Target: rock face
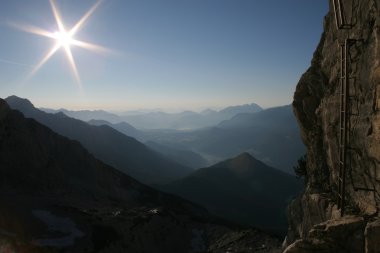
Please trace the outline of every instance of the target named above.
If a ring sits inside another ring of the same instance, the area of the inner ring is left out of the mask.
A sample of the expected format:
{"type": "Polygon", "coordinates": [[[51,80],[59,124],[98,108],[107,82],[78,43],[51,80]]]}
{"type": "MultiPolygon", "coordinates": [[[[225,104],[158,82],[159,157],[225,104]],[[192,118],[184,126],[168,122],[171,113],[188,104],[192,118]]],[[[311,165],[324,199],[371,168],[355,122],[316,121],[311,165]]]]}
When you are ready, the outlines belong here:
{"type": "Polygon", "coordinates": [[[378,231],[368,223],[365,236],[364,233],[365,223],[370,222],[367,217],[378,217],[380,190],[380,28],[380,0],[348,0],[342,1],[346,22],[352,25],[351,29],[345,30],[338,30],[336,25],[333,4],[331,0],[329,12],[325,18],[324,29],[320,42],[314,54],[311,66],[301,78],[298,84],[294,97],[293,107],[301,129],[301,135],[307,147],[307,187],[304,194],[290,205],[288,213],[290,226],[285,246],[295,242],[285,252],[314,252],[312,248],[322,247],[321,252],[379,252],[374,250],[372,234],[378,231]],[[337,250],[337,238],[334,231],[324,239],[324,243],[310,232],[316,224],[330,220],[335,220],[340,216],[336,205],[339,168],[340,104],[340,83],[341,45],[347,38],[356,40],[349,48],[349,66],[347,74],[351,77],[349,87],[349,112],[348,137],[347,196],[346,214],[354,214],[358,217],[365,217],[364,222],[356,232],[362,239],[359,244],[349,250],[341,247],[337,250]],[[303,251],[302,247],[309,247],[309,251],[303,251]],[[326,243],[326,238],[331,241],[326,243]],[[333,250],[330,245],[335,245],[333,250]]]}
{"type": "Polygon", "coordinates": [[[365,231],[365,247],[366,253],[379,253],[380,251],[380,219],[379,221],[378,219],[373,222],[368,223],[366,228],[365,231]]]}
{"type": "Polygon", "coordinates": [[[294,95],[293,108],[300,126],[302,138],[307,147],[307,186],[303,195],[294,201],[289,207],[288,214],[290,226],[285,246],[290,245],[285,252],[315,252],[319,248],[321,252],[380,252],[373,236],[379,236],[375,221],[369,221],[368,216],[375,220],[379,213],[380,187],[380,27],[380,0],[346,0],[342,2],[346,21],[353,26],[348,30],[338,30],[335,21],[333,1],[330,1],[330,10],[325,19],[322,37],[312,61],[311,66],[301,78],[294,95]],[[347,195],[346,214],[356,214],[357,219],[364,219],[360,224],[359,228],[352,229],[352,221],[343,222],[344,229],[356,233],[356,244],[348,249],[339,246],[338,230],[326,233],[322,239],[313,232],[318,223],[328,222],[333,223],[340,217],[337,207],[337,187],[339,171],[340,101],[340,55],[341,45],[347,38],[358,40],[350,46],[348,59],[350,63],[347,74],[354,78],[350,79],[349,127],[348,138],[347,195]]]}

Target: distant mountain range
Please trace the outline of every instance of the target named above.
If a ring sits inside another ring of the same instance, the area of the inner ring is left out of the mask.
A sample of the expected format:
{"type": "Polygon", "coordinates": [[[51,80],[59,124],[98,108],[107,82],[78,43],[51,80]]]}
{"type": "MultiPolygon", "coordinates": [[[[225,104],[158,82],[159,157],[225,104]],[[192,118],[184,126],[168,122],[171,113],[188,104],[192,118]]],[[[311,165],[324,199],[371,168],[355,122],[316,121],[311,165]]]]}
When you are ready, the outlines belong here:
{"type": "Polygon", "coordinates": [[[183,179],[162,186],[163,190],[183,197],[194,202],[202,205],[215,215],[244,224],[248,224],[285,235],[287,230],[286,211],[286,207],[293,198],[298,195],[303,187],[303,182],[295,177],[268,166],[257,160],[247,153],[244,153],[236,157],[206,168],[199,169],[183,179]]]}
{"type": "MultiPolygon", "coordinates": [[[[170,252],[226,252],[230,250],[237,252],[246,252],[253,248],[260,248],[264,243],[267,250],[279,249],[279,241],[257,230],[238,231],[215,221],[203,208],[177,197],[159,192],[142,184],[130,177],[94,158],[79,142],[71,140],[56,133],[32,119],[26,119],[20,112],[10,109],[6,102],[0,98],[0,252],[43,252],[47,253],[64,252],[137,252],[146,253],[155,252],[159,253],[170,252]]],[[[29,114],[47,115],[33,109],[27,101],[12,97],[9,101],[22,103],[29,114]]],[[[55,117],[67,118],[62,113],[45,119],[57,123],[55,117]]],[[[148,156],[139,159],[149,159],[148,156]]],[[[89,127],[85,130],[92,131],[89,127]]]]}
{"type": "Polygon", "coordinates": [[[267,109],[256,113],[247,113],[235,115],[232,119],[222,122],[214,127],[206,128],[190,131],[180,131],[152,130],[144,132],[145,138],[154,142],[175,148],[187,149],[196,152],[209,160],[209,162],[214,163],[239,154],[243,152],[248,152],[258,159],[269,165],[291,174],[293,174],[293,167],[297,161],[306,151],[300,136],[300,133],[291,105],[267,109]]]}
{"type": "Polygon", "coordinates": [[[219,111],[211,110],[204,111],[200,113],[190,111],[186,111],[179,113],[173,113],[153,112],[144,114],[134,115],[129,115],[122,117],[125,121],[140,129],[194,129],[212,126],[217,124],[222,121],[229,119],[237,114],[242,113],[252,113],[257,112],[263,110],[259,105],[252,103],[253,104],[228,107],[219,111]]]}
{"type": "MultiPolygon", "coordinates": [[[[242,113],[234,115],[231,119],[223,121],[212,127],[193,130],[183,130],[165,129],[145,130],[137,129],[125,122],[113,124],[106,121],[96,120],[89,121],[89,123],[97,125],[108,125],[125,134],[133,137],[144,143],[154,143],[163,147],[162,152],[168,148],[177,152],[186,151],[182,155],[171,158],[180,163],[190,167],[197,165],[210,165],[237,155],[243,152],[248,152],[258,159],[272,166],[288,173],[293,174],[293,166],[296,165],[297,161],[306,151],[300,136],[299,129],[291,106],[287,105],[263,110],[253,113],[242,113]],[[188,163],[189,159],[193,159],[194,154],[201,157],[206,160],[206,164],[188,163]],[[182,159],[175,159],[182,157],[182,159]]],[[[215,112],[209,110],[201,113],[206,114],[215,112]]]]}
{"type": "Polygon", "coordinates": [[[140,131],[129,124],[124,122],[113,124],[107,121],[103,120],[91,120],[87,123],[98,126],[106,125],[111,127],[126,135],[131,136],[143,142],[145,141],[145,145],[159,153],[164,155],[174,161],[180,164],[190,168],[197,169],[205,166],[209,163],[200,155],[196,153],[189,150],[178,149],[167,146],[151,141],[146,141],[145,135],[144,131],[140,131]]]}
{"type": "Polygon", "coordinates": [[[26,117],[34,119],[50,128],[54,131],[73,140],[77,140],[95,156],[102,161],[111,165],[125,173],[145,183],[151,183],[166,182],[183,177],[192,172],[192,169],[188,168],[177,163],[152,150],[132,137],[127,136],[112,128],[106,125],[98,126],[94,126],[77,119],[70,118],[61,112],[54,114],[47,113],[36,109],[30,101],[13,96],[6,98],[6,101],[12,109],[20,110],[26,117]]]}
{"type": "Polygon", "coordinates": [[[123,121],[123,119],[119,116],[115,114],[101,110],[83,110],[75,111],[69,110],[62,108],[57,110],[46,108],[40,108],[40,110],[45,111],[45,112],[54,114],[59,112],[63,112],[66,115],[73,118],[82,120],[83,121],[88,121],[93,119],[98,120],[105,120],[112,123],[118,123],[123,121]]]}
{"type": "Polygon", "coordinates": [[[235,116],[228,120],[223,121],[216,126],[223,128],[252,128],[250,127],[259,128],[265,128],[276,129],[281,130],[285,132],[290,129],[294,129],[295,123],[295,117],[291,117],[293,114],[292,105],[283,106],[271,108],[253,114],[251,113],[244,113],[236,114],[235,116]],[[280,125],[277,124],[280,122],[284,123],[280,125]]]}
{"type": "Polygon", "coordinates": [[[99,126],[103,125],[107,125],[111,127],[128,136],[130,136],[142,142],[146,141],[145,138],[145,136],[143,132],[137,129],[131,125],[125,122],[113,123],[110,122],[105,120],[95,120],[93,119],[86,122],[90,124],[91,125],[99,126]]]}
{"type": "Polygon", "coordinates": [[[224,120],[227,120],[240,113],[253,113],[263,110],[259,105],[253,103],[251,104],[227,107],[219,111],[211,110],[205,110],[200,113],[190,111],[186,111],[178,113],[152,112],[144,113],[118,115],[109,113],[101,110],[91,111],[86,110],[80,111],[71,111],[64,109],[55,110],[43,108],[44,111],[52,113],[62,112],[71,117],[85,121],[94,120],[105,120],[113,124],[119,123],[124,121],[139,129],[193,129],[207,127],[215,125],[224,120]]]}
{"type": "MultiPolygon", "coordinates": [[[[127,117],[139,117],[146,119],[146,123],[152,126],[148,128],[159,128],[161,122],[172,122],[175,117],[178,122],[185,121],[177,125],[189,125],[189,121],[197,122],[197,117],[210,118],[212,122],[217,122],[211,127],[188,130],[164,129],[138,129],[131,125],[131,121],[115,123],[102,120],[90,120],[89,123],[96,125],[107,125],[129,136],[131,136],[144,143],[150,142],[173,150],[190,152],[199,156],[207,161],[207,166],[237,155],[243,152],[248,152],[258,159],[269,165],[291,174],[293,174],[293,166],[296,165],[297,161],[306,151],[300,136],[300,132],[291,105],[271,108],[263,110],[255,104],[249,105],[237,106],[228,107],[220,111],[206,110],[200,113],[186,112],[178,114],[168,114],[155,112],[131,116],[127,117]],[[229,115],[232,117],[220,117],[220,121],[214,120],[218,117],[214,115],[229,115]],[[145,118],[147,114],[155,116],[145,118]],[[153,118],[157,119],[155,124],[153,118]]],[[[191,167],[198,164],[190,165],[187,161],[193,156],[189,156],[184,159],[179,160],[174,157],[170,157],[178,162],[191,167]]]]}

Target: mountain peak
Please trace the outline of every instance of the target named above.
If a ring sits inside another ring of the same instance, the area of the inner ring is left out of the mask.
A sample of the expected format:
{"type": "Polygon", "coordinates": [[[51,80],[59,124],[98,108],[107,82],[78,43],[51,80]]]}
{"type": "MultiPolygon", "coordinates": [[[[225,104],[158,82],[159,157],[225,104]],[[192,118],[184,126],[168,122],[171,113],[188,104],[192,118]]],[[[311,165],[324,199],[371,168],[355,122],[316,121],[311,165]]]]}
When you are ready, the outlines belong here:
{"type": "Polygon", "coordinates": [[[60,111],[54,114],[55,115],[60,118],[68,118],[68,116],[64,113],[60,111]]]}
{"type": "Polygon", "coordinates": [[[299,192],[302,187],[302,182],[292,176],[272,168],[257,160],[248,153],[245,152],[233,158],[210,167],[200,169],[194,172],[190,175],[176,182],[169,184],[166,189],[171,193],[179,195],[204,206],[211,212],[221,217],[229,219],[243,224],[247,224],[264,228],[276,228],[277,232],[284,233],[286,230],[286,219],[283,213],[286,208],[287,201],[299,192]]]}
{"type": "Polygon", "coordinates": [[[245,152],[229,160],[227,160],[227,162],[231,170],[243,172],[249,170],[255,169],[259,166],[258,165],[260,162],[257,160],[247,152],[245,152]]]}
{"type": "Polygon", "coordinates": [[[253,156],[246,152],[244,152],[237,156],[219,163],[211,167],[224,168],[226,168],[233,172],[237,175],[244,177],[246,176],[253,175],[252,173],[261,173],[264,171],[276,170],[275,169],[270,167],[258,160],[253,157],[253,156]]]}
{"type": "Polygon", "coordinates": [[[254,157],[247,152],[244,152],[242,153],[234,158],[234,159],[239,160],[247,159],[252,160],[256,160],[254,157]]]}
{"type": "Polygon", "coordinates": [[[243,113],[253,113],[257,112],[262,111],[262,108],[258,105],[254,103],[250,103],[252,104],[247,104],[235,106],[230,106],[225,108],[220,111],[222,113],[229,114],[233,115],[243,113]]]}
{"type": "Polygon", "coordinates": [[[247,152],[243,152],[237,156],[225,161],[231,164],[238,165],[245,165],[250,166],[259,162],[259,161],[252,156],[252,155],[247,152]]]}
{"type": "Polygon", "coordinates": [[[8,97],[4,100],[9,104],[10,107],[14,107],[28,109],[33,109],[35,108],[33,104],[27,99],[18,97],[14,95],[8,97]]]}
{"type": "Polygon", "coordinates": [[[258,160],[253,157],[252,155],[247,152],[244,152],[240,154],[239,155],[228,160],[230,164],[237,167],[241,167],[242,166],[247,167],[255,165],[257,162],[258,164],[258,160]]]}

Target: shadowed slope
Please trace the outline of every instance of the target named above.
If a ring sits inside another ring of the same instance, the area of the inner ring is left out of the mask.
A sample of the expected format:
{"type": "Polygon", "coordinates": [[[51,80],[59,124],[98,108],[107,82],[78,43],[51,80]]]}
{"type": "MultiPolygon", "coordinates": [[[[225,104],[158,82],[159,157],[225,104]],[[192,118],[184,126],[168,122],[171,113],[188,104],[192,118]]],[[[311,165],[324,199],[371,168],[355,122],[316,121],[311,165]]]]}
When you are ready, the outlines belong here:
{"type": "Polygon", "coordinates": [[[204,206],[212,213],[239,223],[252,225],[284,233],[286,230],[286,206],[293,197],[299,193],[302,188],[302,182],[290,175],[270,167],[255,159],[246,152],[236,157],[207,168],[200,169],[185,178],[164,186],[163,189],[167,191],[181,196],[204,206]]]}
{"type": "Polygon", "coordinates": [[[59,135],[32,119],[25,119],[20,112],[11,110],[5,102],[0,100],[0,251],[24,253],[91,252],[139,252],[143,253],[158,252],[225,252],[227,247],[239,252],[258,247],[264,243],[271,248],[279,247],[278,241],[258,231],[252,230],[245,232],[233,230],[223,225],[207,222],[211,220],[205,210],[182,199],[153,190],[96,159],[83,148],[77,141],[73,141],[59,135]],[[228,245],[222,244],[221,238],[231,241],[228,245]]]}
{"type": "Polygon", "coordinates": [[[180,178],[190,173],[192,170],[176,163],[155,152],[133,138],[125,135],[110,127],[105,125],[99,126],[93,126],[79,120],[68,117],[62,113],[52,114],[46,113],[35,108],[30,101],[13,96],[6,99],[11,108],[19,110],[27,117],[32,118],[47,126],[56,132],[74,140],[77,140],[94,155],[99,159],[109,164],[135,178],[145,183],[162,182],[180,178]]]}

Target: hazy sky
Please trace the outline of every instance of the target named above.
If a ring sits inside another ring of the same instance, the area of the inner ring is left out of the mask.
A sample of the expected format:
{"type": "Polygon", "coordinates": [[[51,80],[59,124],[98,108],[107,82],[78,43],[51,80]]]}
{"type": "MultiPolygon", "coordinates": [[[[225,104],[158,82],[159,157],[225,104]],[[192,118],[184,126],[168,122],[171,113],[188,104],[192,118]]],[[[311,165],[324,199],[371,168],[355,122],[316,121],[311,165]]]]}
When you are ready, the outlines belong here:
{"type": "MultiPolygon", "coordinates": [[[[0,98],[13,94],[30,99],[36,106],[53,108],[126,110],[141,108],[194,109],[242,104],[254,102],[266,107],[291,103],[295,87],[301,75],[308,67],[322,32],[323,18],[328,10],[328,0],[104,0],[75,36],[76,39],[97,44],[113,50],[112,53],[98,53],[74,46],[70,46],[83,87],[81,91],[69,65],[64,49],[60,48],[33,76],[27,78],[33,69],[55,43],[53,39],[21,31],[15,25],[27,24],[53,32],[58,30],[49,0],[1,0],[0,8],[0,98]]],[[[96,0],[56,0],[65,26],[68,30],[95,4],[96,0]]]]}

